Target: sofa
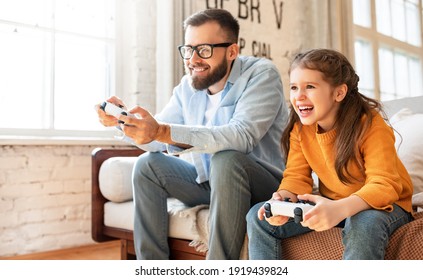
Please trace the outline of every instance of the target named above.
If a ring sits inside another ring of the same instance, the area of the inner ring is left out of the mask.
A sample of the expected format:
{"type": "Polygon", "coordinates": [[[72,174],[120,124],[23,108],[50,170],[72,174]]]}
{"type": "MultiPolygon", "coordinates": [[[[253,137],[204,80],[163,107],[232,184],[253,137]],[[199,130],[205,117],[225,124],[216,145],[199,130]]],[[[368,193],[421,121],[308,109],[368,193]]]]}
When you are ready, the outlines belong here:
{"type": "MultiPolygon", "coordinates": [[[[133,210],[131,178],[133,166],[138,156],[145,152],[135,147],[124,147],[113,149],[95,148],[92,153],[92,237],[95,242],[103,242],[117,239],[121,240],[121,259],[135,259],[133,239],[133,210]]],[[[423,107],[423,96],[399,99],[384,102],[384,108],[395,131],[396,137],[396,146],[399,155],[411,175],[414,186],[413,204],[415,220],[410,223],[399,228],[391,237],[386,253],[385,259],[423,259],[423,107]]],[[[190,208],[174,198],[168,198],[168,209],[170,224],[168,235],[169,246],[171,250],[170,259],[205,259],[207,250],[208,230],[208,205],[200,205],[190,208]]],[[[283,242],[284,259],[332,260],[341,259],[343,250],[340,227],[320,232],[312,232],[299,236],[289,238],[283,242]]],[[[240,259],[248,259],[248,237],[246,236],[240,259]]]]}

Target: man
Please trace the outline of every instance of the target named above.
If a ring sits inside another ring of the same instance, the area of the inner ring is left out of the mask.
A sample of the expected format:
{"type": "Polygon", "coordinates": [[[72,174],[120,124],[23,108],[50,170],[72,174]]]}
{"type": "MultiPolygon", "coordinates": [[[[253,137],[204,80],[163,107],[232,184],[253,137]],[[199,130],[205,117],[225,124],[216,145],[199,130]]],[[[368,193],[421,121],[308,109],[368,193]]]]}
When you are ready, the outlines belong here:
{"type": "MultiPolygon", "coordinates": [[[[246,215],[251,205],[270,197],[279,185],[284,167],[280,145],[281,133],[287,119],[287,113],[280,76],[275,66],[266,59],[239,56],[238,36],[239,24],[229,12],[221,9],[209,9],[195,14],[184,20],[185,45],[178,47],[185,64],[186,74],[175,88],[170,101],[160,113],[153,118],[147,111],[138,106],[129,111],[133,114],[137,114],[140,118],[125,116],[120,117],[122,131],[148,152],[140,156],[134,168],[133,177],[133,187],[135,207],[134,236],[137,259],[169,259],[167,197],[175,197],[189,206],[210,204],[208,259],[238,259],[246,231],[246,215]],[[168,154],[160,153],[166,149],[168,154]],[[180,157],[170,156],[178,153],[180,157]]],[[[106,125],[117,125],[117,120],[98,110],[101,122],[106,125]]],[[[124,104],[117,97],[112,97],[108,101],[120,105],[124,104]]]]}

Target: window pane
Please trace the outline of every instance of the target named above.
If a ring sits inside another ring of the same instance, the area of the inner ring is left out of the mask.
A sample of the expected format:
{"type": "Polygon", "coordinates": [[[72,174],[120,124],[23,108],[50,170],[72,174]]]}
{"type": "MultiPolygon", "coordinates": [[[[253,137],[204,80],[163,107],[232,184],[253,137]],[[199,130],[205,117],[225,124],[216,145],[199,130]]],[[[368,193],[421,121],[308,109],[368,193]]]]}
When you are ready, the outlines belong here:
{"type": "Polygon", "coordinates": [[[422,76],[421,63],[419,59],[410,56],[404,53],[397,52],[384,47],[379,50],[380,70],[380,77],[382,100],[386,100],[398,98],[402,98],[412,96],[422,95],[422,76]]]}
{"type": "Polygon", "coordinates": [[[370,28],[371,26],[370,0],[353,0],[353,20],[355,24],[370,28]]]}
{"type": "Polygon", "coordinates": [[[52,18],[52,14],[53,0],[20,0],[6,1],[2,0],[0,3],[0,19],[8,21],[16,22],[44,27],[51,27],[52,18]]]}
{"type": "Polygon", "coordinates": [[[403,0],[391,0],[392,10],[391,8],[392,16],[391,20],[392,18],[393,37],[397,39],[402,41],[406,41],[405,13],[405,9],[403,0]]]}
{"type": "Polygon", "coordinates": [[[114,9],[112,5],[113,1],[107,0],[108,1],[102,0],[61,0],[56,2],[56,8],[55,10],[56,14],[55,27],[56,29],[94,36],[114,38],[114,31],[112,27],[114,23],[114,14],[112,13],[114,9]]]}
{"type": "Polygon", "coordinates": [[[1,79],[0,88],[0,98],[2,106],[2,110],[0,120],[0,128],[48,128],[49,123],[48,120],[50,111],[48,105],[48,100],[42,96],[49,96],[50,90],[50,50],[51,42],[48,34],[38,30],[23,28],[24,27],[15,28],[11,26],[0,24],[0,41],[8,44],[0,43],[0,75],[1,79]],[[10,118],[18,114],[25,114],[29,117],[21,118],[10,118]]]}
{"type": "Polygon", "coordinates": [[[372,49],[370,43],[362,40],[355,40],[355,66],[357,74],[360,78],[359,82],[359,86],[360,92],[370,97],[374,97],[374,83],[373,66],[372,49]]]}
{"type": "Polygon", "coordinates": [[[10,104],[1,112],[0,129],[32,129],[32,133],[42,131],[49,133],[55,130],[105,130],[98,122],[93,105],[102,101],[108,96],[115,94],[114,47],[115,27],[115,11],[114,0],[0,0],[0,43],[0,78],[0,99],[2,104],[10,104]],[[15,115],[17,109],[30,117],[10,119],[4,116],[15,115]]]}
{"type": "Polygon", "coordinates": [[[394,67],[395,73],[396,93],[398,98],[402,98],[405,97],[410,96],[409,82],[408,77],[408,68],[407,57],[404,55],[399,53],[395,53],[394,67]]]}
{"type": "Polygon", "coordinates": [[[380,80],[381,100],[385,101],[386,100],[390,100],[395,98],[395,87],[394,70],[393,72],[394,66],[394,57],[393,52],[385,48],[379,48],[379,70],[380,80]]]}
{"type": "Polygon", "coordinates": [[[420,24],[419,15],[418,5],[409,3],[406,3],[406,13],[407,35],[407,42],[416,46],[421,46],[421,28],[420,24]]]}
{"type": "Polygon", "coordinates": [[[415,58],[410,58],[409,63],[409,69],[410,76],[409,74],[410,79],[409,84],[411,85],[410,96],[419,96],[423,95],[423,94],[422,75],[423,77],[421,61],[419,59],[415,58]]]}
{"type": "Polygon", "coordinates": [[[384,0],[376,0],[376,11],[377,31],[379,32],[386,35],[391,36],[392,32],[391,27],[391,16],[390,1],[384,0]]]}
{"type": "Polygon", "coordinates": [[[57,35],[56,39],[55,82],[55,128],[60,129],[73,129],[78,130],[101,129],[98,123],[93,106],[101,101],[106,99],[111,88],[109,76],[110,69],[106,59],[108,52],[113,52],[112,47],[101,41],[65,35],[57,35]]]}

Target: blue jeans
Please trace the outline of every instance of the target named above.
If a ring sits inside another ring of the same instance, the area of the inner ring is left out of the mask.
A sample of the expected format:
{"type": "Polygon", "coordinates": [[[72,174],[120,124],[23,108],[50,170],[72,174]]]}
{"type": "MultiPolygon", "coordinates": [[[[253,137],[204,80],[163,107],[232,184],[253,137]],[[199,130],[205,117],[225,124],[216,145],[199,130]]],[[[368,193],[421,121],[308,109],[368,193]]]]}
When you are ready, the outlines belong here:
{"type": "Polygon", "coordinates": [[[240,253],[246,232],[246,222],[245,217],[251,206],[259,202],[268,199],[277,188],[281,179],[276,177],[246,154],[234,151],[224,151],[215,154],[211,159],[210,180],[199,185],[195,180],[197,176],[194,166],[181,159],[161,153],[145,153],[139,157],[133,171],[133,190],[135,207],[134,230],[134,240],[137,259],[169,259],[168,232],[169,225],[167,207],[167,197],[175,197],[189,206],[204,204],[210,204],[209,221],[209,250],[207,254],[207,259],[239,259],[240,253]]]}
{"type": "MultiPolygon", "coordinates": [[[[383,260],[385,255],[385,250],[389,242],[389,238],[396,229],[412,220],[412,215],[396,205],[394,205],[394,210],[390,212],[372,209],[363,211],[345,220],[345,225],[342,231],[342,240],[344,247],[343,259],[350,260],[383,260]]],[[[264,203],[259,203],[252,207],[247,216],[247,231],[249,239],[249,258],[263,260],[276,260],[281,259],[282,253],[282,249],[281,245],[284,238],[286,238],[310,232],[312,230],[296,223],[291,219],[285,224],[281,226],[272,226],[266,220],[260,221],[257,216],[257,211],[264,203]]]]}

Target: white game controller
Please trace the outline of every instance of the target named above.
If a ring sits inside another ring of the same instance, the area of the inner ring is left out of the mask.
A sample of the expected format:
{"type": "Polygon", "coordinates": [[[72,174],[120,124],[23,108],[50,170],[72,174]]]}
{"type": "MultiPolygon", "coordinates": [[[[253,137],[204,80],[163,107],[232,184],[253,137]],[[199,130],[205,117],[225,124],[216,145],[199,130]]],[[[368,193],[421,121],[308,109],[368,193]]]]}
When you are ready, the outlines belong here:
{"type": "MultiPolygon", "coordinates": [[[[136,118],[136,116],[132,114],[126,112],[123,108],[116,105],[112,103],[105,101],[100,106],[100,107],[106,114],[111,115],[118,119],[122,114],[128,116],[136,118]]],[[[122,136],[115,136],[115,138],[120,139],[118,140],[124,141],[133,145],[138,146],[133,139],[132,139],[125,135],[120,135],[122,136]]],[[[119,131],[123,131],[122,130],[120,126],[116,126],[116,127],[119,131]]],[[[124,124],[124,122],[120,120],[118,120],[119,125],[120,124],[124,124]]]]}
{"type": "Polygon", "coordinates": [[[106,112],[106,114],[111,115],[118,119],[122,114],[128,116],[132,117],[136,117],[136,116],[125,111],[123,108],[116,105],[112,103],[106,101],[102,103],[100,107],[102,110],[106,112]]]}
{"type": "Polygon", "coordinates": [[[264,205],[265,212],[265,216],[268,218],[272,216],[279,216],[277,215],[292,217],[296,223],[300,223],[303,219],[303,215],[308,211],[314,207],[314,203],[301,200],[295,203],[289,201],[289,199],[285,199],[284,201],[276,200],[271,200],[267,201],[264,205]]]}

